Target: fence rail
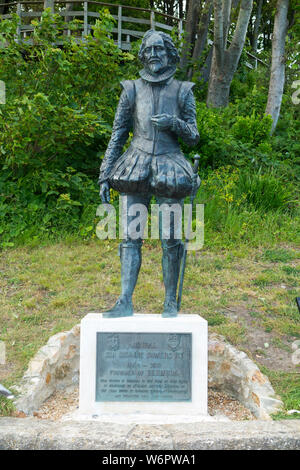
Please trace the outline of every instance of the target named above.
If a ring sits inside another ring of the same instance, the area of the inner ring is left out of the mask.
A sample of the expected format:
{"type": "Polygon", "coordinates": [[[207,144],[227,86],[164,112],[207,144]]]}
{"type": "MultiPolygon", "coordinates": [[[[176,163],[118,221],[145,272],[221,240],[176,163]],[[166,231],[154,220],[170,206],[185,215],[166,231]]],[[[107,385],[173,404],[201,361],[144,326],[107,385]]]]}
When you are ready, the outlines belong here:
{"type": "MultiPolygon", "coordinates": [[[[100,18],[100,13],[88,8],[97,6],[109,8],[113,17],[116,21],[116,25],[112,30],[112,36],[119,48],[129,51],[131,48],[131,43],[142,37],[147,29],[156,29],[169,32],[175,27],[180,39],[184,32],[185,21],[181,18],[145,8],[102,2],[91,0],[74,0],[70,1],[62,0],[36,0],[20,2],[0,3],[0,7],[10,8],[10,12],[0,16],[0,20],[12,18],[12,12],[17,13],[20,18],[17,31],[17,36],[16,40],[19,42],[33,43],[32,35],[34,28],[30,20],[41,18],[44,8],[49,7],[58,14],[65,18],[65,25],[64,34],[69,35],[75,35],[77,40],[84,40],[84,37],[92,32],[92,28],[97,18],[100,18]],[[77,31],[73,31],[68,27],[68,23],[76,18],[83,22],[78,24],[77,31]],[[42,7],[38,12],[32,8],[40,4],[42,7]],[[135,16],[134,12],[145,15],[145,17],[135,16]],[[79,5],[79,8],[74,8],[79,5]]],[[[245,64],[250,68],[257,68],[258,63],[266,65],[263,61],[251,54],[247,53],[248,60],[245,64]]],[[[214,42],[208,39],[208,45],[214,42]]]]}
{"type": "MultiPolygon", "coordinates": [[[[100,13],[89,9],[90,5],[109,8],[117,11],[112,15],[116,22],[116,26],[112,30],[112,35],[118,47],[124,50],[131,50],[131,42],[141,38],[147,29],[151,28],[170,32],[174,26],[178,28],[178,33],[181,37],[183,30],[183,20],[173,16],[143,8],[86,0],[87,1],[76,0],[69,2],[61,0],[52,1],[52,10],[65,18],[65,33],[68,35],[78,35],[78,31],[82,31],[78,39],[84,39],[84,37],[92,32],[92,28],[97,18],[100,18],[100,13]],[[79,19],[83,22],[79,24],[76,32],[70,30],[68,27],[69,20],[79,19]],[[127,16],[130,11],[147,14],[147,18],[131,16],[127,16]],[[172,25],[162,22],[166,18],[172,25]],[[75,9],[76,5],[80,5],[82,9],[75,9]],[[137,24],[141,29],[136,28],[137,24]]],[[[8,4],[0,4],[0,6],[13,7],[20,18],[17,34],[17,41],[23,42],[32,43],[31,35],[34,29],[31,23],[32,19],[40,18],[43,12],[43,8],[38,11],[32,9],[33,6],[39,5],[46,6],[46,2],[33,0],[34,1],[12,2],[8,4]]],[[[11,12],[1,16],[2,19],[10,19],[12,16],[11,12]]]]}

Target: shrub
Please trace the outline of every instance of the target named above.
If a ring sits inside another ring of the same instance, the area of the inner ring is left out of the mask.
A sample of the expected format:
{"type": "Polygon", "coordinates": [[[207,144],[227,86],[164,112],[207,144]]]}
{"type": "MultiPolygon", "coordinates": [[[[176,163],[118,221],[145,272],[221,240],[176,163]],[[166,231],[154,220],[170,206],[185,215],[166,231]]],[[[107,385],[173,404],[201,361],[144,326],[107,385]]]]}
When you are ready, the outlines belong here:
{"type": "Polygon", "coordinates": [[[271,130],[272,121],[271,117],[266,115],[261,118],[256,116],[255,111],[249,116],[237,116],[236,120],[232,127],[232,132],[233,136],[241,142],[246,143],[251,142],[254,144],[260,144],[264,142],[269,139],[270,130],[271,130]]]}
{"type": "MultiPolygon", "coordinates": [[[[66,231],[78,232],[85,236],[88,230],[81,225],[88,221],[88,228],[92,225],[97,204],[99,200],[97,182],[100,163],[110,136],[112,123],[120,89],[121,65],[131,61],[130,54],[122,53],[108,36],[114,21],[107,11],[101,12],[101,20],[96,21],[93,37],[87,36],[85,42],[77,44],[72,36],[62,36],[63,19],[47,10],[43,14],[41,21],[34,21],[34,41],[38,44],[34,47],[24,44],[17,44],[14,40],[17,24],[17,16],[11,21],[5,20],[0,22],[0,41],[6,39],[7,47],[0,49],[0,77],[6,83],[7,95],[6,105],[0,107],[0,192],[1,196],[0,211],[0,238],[4,246],[16,239],[53,234],[66,231]],[[55,47],[51,44],[57,39],[63,40],[63,47],[55,47]]],[[[76,23],[69,23],[70,28],[76,28],[76,23]]]]}

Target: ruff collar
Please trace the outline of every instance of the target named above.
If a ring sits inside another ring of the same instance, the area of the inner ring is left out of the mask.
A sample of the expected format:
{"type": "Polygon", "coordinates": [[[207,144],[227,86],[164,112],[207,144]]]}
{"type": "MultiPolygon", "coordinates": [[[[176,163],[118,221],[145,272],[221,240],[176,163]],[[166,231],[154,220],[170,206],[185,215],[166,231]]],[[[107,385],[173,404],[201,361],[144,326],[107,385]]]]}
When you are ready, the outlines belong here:
{"type": "Polygon", "coordinates": [[[169,79],[175,74],[176,70],[176,66],[172,66],[174,67],[168,67],[165,71],[161,73],[156,75],[156,76],[151,74],[151,73],[144,69],[142,69],[139,73],[142,79],[143,79],[148,82],[153,83],[158,83],[165,82],[169,79]]]}

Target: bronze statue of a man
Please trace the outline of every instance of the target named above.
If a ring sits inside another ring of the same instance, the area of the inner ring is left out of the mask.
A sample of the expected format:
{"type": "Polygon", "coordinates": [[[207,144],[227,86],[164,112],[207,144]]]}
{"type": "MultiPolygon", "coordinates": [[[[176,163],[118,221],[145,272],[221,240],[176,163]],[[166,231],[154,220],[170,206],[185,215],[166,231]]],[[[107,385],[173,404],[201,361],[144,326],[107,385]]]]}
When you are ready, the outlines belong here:
{"type": "MultiPolygon", "coordinates": [[[[111,138],[101,166],[99,181],[102,203],[110,202],[110,187],[127,196],[127,225],[131,219],[129,215],[131,204],[144,204],[148,209],[152,195],[159,204],[179,204],[182,208],[184,198],[191,193],[195,186],[199,184],[191,166],[182,153],[178,141],[178,137],[191,146],[196,144],[199,139],[196,121],[195,101],[192,90],[193,83],[178,81],[174,77],[179,56],[171,38],[167,33],[151,30],[144,35],[139,53],[139,57],[144,67],[140,72],[140,78],[121,82],[123,89],[116,113],[111,138]],[[133,130],[133,138],[128,149],[121,153],[131,130],[133,130]]],[[[141,238],[133,239],[128,231],[120,246],[122,292],[115,305],[112,309],[104,313],[104,317],[117,317],[133,315],[132,295],[137,281],[141,263],[141,238]]],[[[177,305],[176,294],[183,248],[183,242],[174,236],[174,220],[169,235],[166,239],[160,229],[160,235],[163,253],[162,260],[163,277],[165,288],[165,297],[163,317],[177,316],[177,305]]]]}

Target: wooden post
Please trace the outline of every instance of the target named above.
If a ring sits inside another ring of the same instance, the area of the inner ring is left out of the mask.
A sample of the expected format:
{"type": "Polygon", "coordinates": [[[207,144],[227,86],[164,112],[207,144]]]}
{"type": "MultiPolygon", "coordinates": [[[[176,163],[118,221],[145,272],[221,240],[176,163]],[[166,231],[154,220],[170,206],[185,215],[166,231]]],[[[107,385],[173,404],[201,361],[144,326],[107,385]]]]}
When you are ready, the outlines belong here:
{"type": "Polygon", "coordinates": [[[44,0],[44,9],[49,8],[51,8],[51,12],[54,13],[54,0],[44,0]]]}
{"type": "Polygon", "coordinates": [[[86,36],[88,35],[88,3],[86,0],[84,3],[84,32],[83,32],[85,37],[86,36]]]}
{"type": "Polygon", "coordinates": [[[118,38],[117,40],[118,46],[121,50],[122,44],[122,6],[118,6],[118,38]]]}
{"type": "Polygon", "coordinates": [[[155,30],[155,15],[154,11],[151,11],[150,18],[150,23],[151,29],[155,30]]]}
{"type": "Polygon", "coordinates": [[[183,30],[183,22],[181,18],[179,21],[178,30],[179,38],[180,42],[182,40],[183,30]]]}
{"type": "Polygon", "coordinates": [[[18,3],[17,6],[17,14],[19,17],[19,19],[17,27],[17,38],[16,38],[18,43],[22,42],[21,41],[21,3],[18,3]]]}
{"type": "MultiPolygon", "coordinates": [[[[74,18],[69,15],[69,12],[75,9],[73,3],[66,3],[65,8],[65,24],[68,25],[68,23],[74,18]]],[[[68,28],[67,27],[65,31],[64,29],[64,34],[68,35],[66,36],[71,36],[71,30],[68,28]]]]}

